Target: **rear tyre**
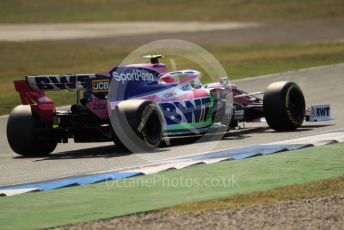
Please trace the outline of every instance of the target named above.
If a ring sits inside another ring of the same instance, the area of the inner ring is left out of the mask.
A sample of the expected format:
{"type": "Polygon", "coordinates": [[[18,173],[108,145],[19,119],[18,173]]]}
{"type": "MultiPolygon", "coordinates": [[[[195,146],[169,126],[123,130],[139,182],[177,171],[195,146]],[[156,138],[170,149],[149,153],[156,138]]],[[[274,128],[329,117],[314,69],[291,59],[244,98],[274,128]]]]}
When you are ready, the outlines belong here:
{"type": "Polygon", "coordinates": [[[131,151],[123,144],[123,143],[116,134],[114,134],[114,138],[113,141],[115,145],[117,150],[121,152],[125,152],[126,153],[131,151]]]}
{"type": "Polygon", "coordinates": [[[13,151],[20,155],[25,156],[42,156],[50,154],[56,148],[57,142],[54,138],[48,139],[44,137],[44,141],[39,141],[36,133],[35,132],[35,125],[36,121],[31,109],[30,105],[19,105],[12,110],[9,116],[7,124],[7,137],[9,144],[13,151]]]}
{"type": "Polygon", "coordinates": [[[273,129],[277,131],[289,131],[294,130],[301,126],[303,122],[305,115],[305,101],[304,96],[301,90],[297,84],[293,82],[281,81],[270,84],[267,88],[264,94],[263,101],[263,110],[265,118],[269,126],[273,129]]]}
{"type": "Polygon", "coordinates": [[[144,151],[148,151],[160,146],[162,141],[162,137],[163,131],[162,121],[159,109],[154,103],[150,101],[140,100],[129,100],[127,101],[123,101],[118,104],[118,110],[119,114],[124,115],[120,120],[121,130],[116,128],[119,126],[115,124],[113,126],[116,134],[116,138],[115,143],[117,143],[119,147],[123,149],[123,146],[132,151],[135,152],[143,150],[144,151]]]}

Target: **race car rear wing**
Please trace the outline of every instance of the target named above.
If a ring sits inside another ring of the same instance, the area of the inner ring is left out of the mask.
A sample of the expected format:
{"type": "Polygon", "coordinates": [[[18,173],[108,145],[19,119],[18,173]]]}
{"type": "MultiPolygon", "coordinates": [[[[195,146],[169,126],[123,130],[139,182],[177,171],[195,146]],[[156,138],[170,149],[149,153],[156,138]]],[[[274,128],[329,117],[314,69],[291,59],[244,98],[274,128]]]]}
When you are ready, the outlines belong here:
{"type": "Polygon", "coordinates": [[[79,96],[80,90],[87,88],[87,84],[88,84],[96,78],[96,74],[69,74],[64,76],[56,75],[48,75],[26,76],[26,80],[15,80],[14,85],[16,90],[20,95],[21,100],[23,105],[30,105],[32,110],[38,114],[42,119],[48,120],[52,120],[53,115],[56,110],[54,101],[45,95],[45,90],[75,90],[77,93],[77,101],[79,101],[79,96]]]}
{"type": "Polygon", "coordinates": [[[86,87],[87,82],[91,79],[96,78],[95,74],[68,74],[66,75],[42,75],[30,76],[26,76],[26,80],[30,88],[37,91],[42,90],[62,90],[66,89],[71,90],[79,90],[86,87]]]}

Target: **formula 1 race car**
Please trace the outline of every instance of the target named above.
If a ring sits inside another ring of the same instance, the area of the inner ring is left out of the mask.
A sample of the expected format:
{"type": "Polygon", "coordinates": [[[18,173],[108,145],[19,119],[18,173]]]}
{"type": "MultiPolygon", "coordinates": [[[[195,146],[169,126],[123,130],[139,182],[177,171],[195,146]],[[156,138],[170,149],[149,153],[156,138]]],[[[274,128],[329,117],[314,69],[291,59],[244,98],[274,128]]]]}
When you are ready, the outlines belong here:
{"type": "Polygon", "coordinates": [[[69,138],[73,138],[75,142],[95,142],[114,141],[116,146],[133,151],[133,146],[141,142],[140,146],[157,147],[170,137],[203,134],[215,128],[219,131],[224,132],[237,127],[239,122],[250,122],[265,119],[269,126],[276,131],[287,131],[294,130],[301,126],[305,118],[309,120],[325,120],[330,118],[330,105],[323,105],[311,108],[315,111],[306,113],[304,95],[296,83],[284,81],[270,84],[264,92],[248,93],[229,83],[228,78],[221,78],[219,82],[207,84],[202,84],[200,80],[201,74],[195,70],[184,70],[167,72],[167,66],[159,62],[160,55],[149,55],[150,63],[136,64],[116,66],[106,73],[89,74],[49,75],[26,76],[25,80],[14,81],[15,89],[19,92],[22,104],[14,108],[10,114],[7,125],[7,136],[9,144],[13,151],[24,156],[41,156],[51,153],[58,143],[67,143],[69,138]],[[46,90],[73,90],[77,92],[77,103],[72,105],[67,111],[57,111],[54,102],[44,94],[46,90]],[[263,99],[256,96],[263,93],[263,99]]]}

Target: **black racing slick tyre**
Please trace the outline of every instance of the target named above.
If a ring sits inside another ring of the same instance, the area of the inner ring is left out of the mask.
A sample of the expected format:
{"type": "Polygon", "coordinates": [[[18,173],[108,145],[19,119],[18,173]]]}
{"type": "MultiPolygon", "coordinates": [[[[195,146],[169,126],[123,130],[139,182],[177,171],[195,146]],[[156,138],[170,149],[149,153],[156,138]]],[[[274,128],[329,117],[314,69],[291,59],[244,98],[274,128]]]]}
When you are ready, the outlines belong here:
{"type": "Polygon", "coordinates": [[[12,110],[9,116],[7,124],[7,136],[8,142],[13,151],[18,154],[24,156],[42,156],[50,154],[56,148],[57,142],[54,138],[49,139],[45,138],[44,141],[38,140],[37,135],[35,132],[35,125],[36,121],[34,116],[29,105],[19,105],[12,110]]]}
{"type": "Polygon", "coordinates": [[[297,84],[293,82],[285,81],[279,81],[281,82],[276,82],[269,85],[264,93],[263,102],[263,111],[264,115],[269,127],[277,131],[291,131],[296,129],[301,126],[304,120],[305,116],[305,101],[304,96],[301,90],[297,84]]]}
{"type": "Polygon", "coordinates": [[[160,146],[162,140],[163,132],[163,128],[161,115],[157,105],[150,101],[142,100],[126,100],[128,101],[123,101],[118,104],[118,110],[119,114],[124,115],[120,121],[121,129],[118,129],[118,123],[113,125],[114,130],[116,135],[117,142],[120,146],[124,146],[128,149],[133,152],[145,151],[153,149],[160,146]],[[139,140],[135,138],[139,137],[139,140]]]}

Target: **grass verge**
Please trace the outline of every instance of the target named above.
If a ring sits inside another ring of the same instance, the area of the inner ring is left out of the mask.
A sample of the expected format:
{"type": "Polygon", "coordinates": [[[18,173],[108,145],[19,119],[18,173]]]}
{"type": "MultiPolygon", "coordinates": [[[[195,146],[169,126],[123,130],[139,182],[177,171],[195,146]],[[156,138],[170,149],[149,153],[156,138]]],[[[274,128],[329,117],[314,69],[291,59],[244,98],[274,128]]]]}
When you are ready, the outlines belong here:
{"type": "Polygon", "coordinates": [[[312,148],[237,161],[230,161],[208,165],[200,165],[179,170],[169,171],[154,175],[143,176],[85,186],[68,188],[46,192],[26,194],[12,197],[0,198],[0,206],[3,211],[0,217],[0,225],[5,229],[18,229],[43,228],[80,222],[92,221],[169,207],[188,202],[197,202],[206,200],[217,199],[250,192],[263,191],[287,185],[299,184],[331,178],[339,177],[344,175],[344,143],[312,148]]]}
{"type": "Polygon", "coordinates": [[[84,0],[81,2],[78,0],[62,0],[58,1],[48,0],[2,0],[0,10],[0,22],[12,23],[17,22],[74,22],[97,21],[134,21],[143,20],[166,21],[183,21],[187,20],[198,21],[217,21],[232,20],[239,21],[276,20],[298,20],[329,19],[344,18],[344,4],[342,0],[290,0],[286,1],[280,0],[267,0],[253,1],[233,0],[229,1],[225,0],[191,0],[187,1],[179,0],[174,1],[162,0],[137,1],[135,0],[118,0],[114,1],[110,0],[84,0]]]}
{"type": "MultiPolygon", "coordinates": [[[[20,43],[0,42],[0,49],[0,91],[2,92],[0,96],[0,114],[4,114],[9,113],[14,106],[20,103],[19,96],[15,91],[12,82],[17,79],[24,79],[25,74],[55,74],[99,72],[108,70],[111,67],[121,62],[135,47],[124,47],[105,44],[84,44],[63,41],[59,42],[32,42],[20,43]]],[[[310,67],[344,62],[344,43],[323,43],[319,44],[260,45],[230,46],[206,46],[205,48],[219,60],[229,75],[231,80],[241,78],[310,67]]],[[[71,104],[74,100],[74,94],[69,92],[60,91],[58,92],[49,93],[58,105],[71,104]]],[[[178,58],[175,59],[178,69],[189,68],[194,68],[202,71],[202,68],[189,61],[178,58]]],[[[169,57],[163,61],[168,65],[170,62],[169,57]]],[[[211,80],[204,76],[202,81],[207,82],[211,80]]]]}
{"type": "Polygon", "coordinates": [[[282,201],[327,197],[339,194],[344,194],[344,177],[339,177],[302,184],[298,184],[280,187],[266,191],[256,192],[250,192],[252,193],[234,195],[228,198],[212,200],[200,202],[191,202],[180,205],[166,209],[166,211],[175,212],[195,212],[218,209],[227,209],[246,206],[253,206],[261,204],[269,204],[276,203],[282,201]]]}

